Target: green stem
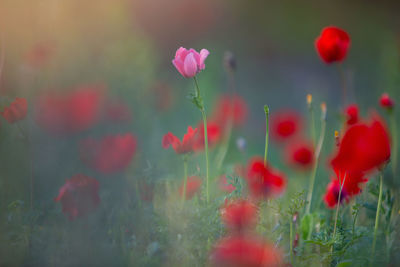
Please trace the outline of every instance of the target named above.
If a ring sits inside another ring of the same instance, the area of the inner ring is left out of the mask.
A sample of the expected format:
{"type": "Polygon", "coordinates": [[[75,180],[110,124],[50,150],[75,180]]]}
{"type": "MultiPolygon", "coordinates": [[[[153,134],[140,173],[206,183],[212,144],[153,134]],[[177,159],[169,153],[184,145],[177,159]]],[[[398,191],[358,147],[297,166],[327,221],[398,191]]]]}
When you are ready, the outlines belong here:
{"type": "Polygon", "coordinates": [[[265,146],[264,163],[265,164],[267,163],[268,147],[269,128],[269,109],[268,105],[264,105],[264,109],[266,118],[266,129],[265,146]]]}
{"type": "Polygon", "coordinates": [[[292,265],[293,266],[294,266],[293,255],[293,222],[291,218],[290,221],[290,238],[289,242],[290,246],[290,261],[292,265]]]}
{"type": "Polygon", "coordinates": [[[187,165],[188,157],[189,156],[185,155],[183,157],[183,164],[184,180],[183,188],[182,201],[182,207],[185,201],[186,197],[187,182],[188,174],[187,168],[188,169],[187,165]]]}
{"type": "Polygon", "coordinates": [[[307,198],[306,214],[309,214],[310,212],[312,199],[314,186],[318,167],[321,150],[324,142],[325,133],[326,129],[326,111],[321,112],[323,113],[321,119],[321,130],[317,146],[316,145],[314,156],[314,163],[313,168],[311,174],[307,198]]]}
{"type": "MultiPolygon", "coordinates": [[[[339,209],[341,201],[341,195],[342,191],[346,178],[347,173],[345,173],[344,178],[342,183],[341,181],[340,187],[338,199],[336,211],[335,218],[334,226],[333,239],[334,240],[336,236],[337,222],[339,211],[339,209]]],[[[333,244],[332,242],[331,253],[333,250],[334,242],[333,244]]],[[[340,173],[339,175],[339,182],[340,180],[340,173]]]]}
{"type": "Polygon", "coordinates": [[[310,129],[312,140],[313,145],[315,146],[316,142],[316,137],[315,124],[315,120],[314,116],[313,107],[312,103],[310,103],[308,109],[309,109],[310,121],[310,129]]]}
{"type": "MultiPolygon", "coordinates": [[[[209,201],[209,167],[208,148],[208,143],[207,124],[207,120],[204,106],[201,100],[200,99],[199,103],[201,103],[200,109],[202,116],[204,128],[204,145],[205,149],[206,167],[206,198],[207,204],[209,201]]],[[[196,77],[194,77],[194,79],[196,87],[196,94],[197,98],[201,98],[200,93],[200,91],[198,83],[196,77]]]]}
{"type": "MultiPolygon", "coordinates": [[[[381,171],[380,178],[380,184],[378,202],[376,214],[374,231],[373,236],[373,242],[372,246],[371,259],[375,258],[374,257],[376,242],[378,228],[379,224],[379,220],[381,205],[382,201],[383,185],[383,175],[381,171]]],[[[372,265],[372,260],[371,262],[371,267],[372,265]]]]}

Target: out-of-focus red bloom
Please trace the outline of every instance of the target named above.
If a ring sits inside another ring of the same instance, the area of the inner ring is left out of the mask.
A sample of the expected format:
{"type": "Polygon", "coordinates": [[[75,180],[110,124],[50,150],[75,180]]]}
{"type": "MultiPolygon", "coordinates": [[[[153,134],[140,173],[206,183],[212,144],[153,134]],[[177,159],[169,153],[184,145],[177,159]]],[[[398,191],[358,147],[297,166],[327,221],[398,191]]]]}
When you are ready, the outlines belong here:
{"type": "Polygon", "coordinates": [[[355,124],[359,122],[359,110],[358,105],[354,104],[352,104],[348,106],[345,111],[346,119],[346,124],[349,126],[355,124]]]}
{"type": "Polygon", "coordinates": [[[42,128],[53,134],[71,134],[86,130],[88,129],[96,123],[100,115],[100,111],[103,101],[103,94],[104,86],[94,84],[80,86],[72,92],[64,93],[59,93],[53,92],[39,97],[36,108],[36,121],[42,128]]]}
{"type": "Polygon", "coordinates": [[[27,100],[24,98],[19,98],[17,97],[9,106],[4,108],[4,109],[0,114],[10,123],[14,123],[20,120],[22,120],[26,117],[28,105],[27,104],[27,100]]]}
{"type": "Polygon", "coordinates": [[[286,147],[286,159],[289,164],[295,167],[297,167],[303,169],[308,169],[313,166],[314,158],[314,150],[313,145],[309,142],[300,139],[292,142],[286,147]]]}
{"type": "MultiPolygon", "coordinates": [[[[217,123],[213,121],[208,121],[207,124],[208,144],[209,148],[210,148],[217,144],[221,139],[221,129],[218,123],[217,123]]],[[[205,137],[204,136],[204,126],[203,122],[200,122],[198,126],[199,132],[194,147],[196,151],[204,150],[205,137]]]]}
{"type": "Polygon", "coordinates": [[[389,160],[391,152],[390,149],[390,140],[388,132],[382,120],[376,116],[375,116],[369,124],[363,123],[357,124],[347,129],[341,141],[338,151],[331,162],[331,164],[336,173],[342,173],[342,174],[351,172],[358,173],[363,173],[379,167],[384,163],[389,160]]]}
{"type": "Polygon", "coordinates": [[[236,188],[234,185],[228,183],[228,179],[227,179],[226,175],[221,175],[219,179],[219,186],[220,190],[224,192],[229,193],[233,192],[236,188]]]}
{"type": "Polygon", "coordinates": [[[251,196],[257,199],[263,199],[273,197],[281,194],[285,190],[286,186],[286,179],[283,174],[279,173],[268,165],[269,164],[265,165],[262,158],[256,157],[249,161],[247,172],[247,176],[246,178],[251,196]]]}
{"type": "Polygon", "coordinates": [[[211,262],[212,266],[225,267],[275,267],[282,266],[283,260],[282,253],[271,244],[265,242],[257,238],[244,235],[235,235],[226,237],[218,241],[213,250],[211,256],[211,262]]]}
{"type": "Polygon", "coordinates": [[[100,199],[98,194],[99,184],[97,180],[93,178],[80,174],[78,174],[69,179],[66,180],[65,184],[61,187],[59,191],[59,195],[55,198],[55,202],[61,202],[62,206],[62,210],[65,215],[68,215],[69,219],[72,220],[76,219],[77,217],[81,217],[95,210],[100,203],[100,199]]]}
{"type": "Polygon", "coordinates": [[[54,43],[50,42],[40,42],[42,43],[38,43],[31,47],[31,48],[27,53],[25,56],[25,62],[31,67],[36,68],[40,68],[46,65],[54,54],[55,50],[55,46],[54,43]]]}
{"type": "Polygon", "coordinates": [[[382,94],[382,95],[380,99],[380,103],[381,107],[388,109],[392,109],[394,107],[394,103],[395,104],[393,99],[391,98],[390,97],[387,93],[386,93],[382,94]]]}
{"type": "Polygon", "coordinates": [[[194,148],[196,141],[197,133],[198,129],[197,128],[193,129],[190,125],[187,130],[187,132],[183,137],[182,142],[174,135],[170,132],[165,135],[164,136],[162,140],[162,145],[164,149],[168,149],[171,145],[177,154],[182,154],[186,153],[191,152],[195,149],[194,148]]]}
{"type": "Polygon", "coordinates": [[[106,104],[105,111],[105,119],[108,121],[118,123],[130,122],[132,119],[132,114],[130,108],[125,104],[121,102],[110,102],[106,104]]]}
{"type": "Polygon", "coordinates": [[[238,199],[233,201],[226,203],[221,210],[221,218],[223,222],[231,231],[236,232],[242,232],[243,230],[250,229],[254,228],[256,226],[257,222],[258,211],[256,206],[248,200],[238,199]]]}
{"type": "Polygon", "coordinates": [[[186,78],[192,78],[201,71],[205,69],[205,59],[209,56],[209,51],[206,49],[201,49],[200,53],[191,48],[188,50],[185,48],[181,47],[176,51],[175,58],[171,61],[175,67],[182,76],[186,78]]]}
{"type": "Polygon", "coordinates": [[[339,62],[343,61],[346,57],[351,42],[348,33],[341,29],[333,26],[327,27],[322,30],[321,34],[315,41],[315,46],[318,53],[322,60],[327,64],[335,62],[339,62]]]}
{"type": "Polygon", "coordinates": [[[136,139],[132,134],[128,133],[124,135],[110,135],[105,137],[100,140],[89,138],[81,141],[80,146],[81,157],[83,162],[92,169],[105,174],[115,173],[123,170],[129,165],[136,151],[136,139]]]}
{"type": "MultiPolygon", "coordinates": [[[[198,193],[200,188],[202,184],[202,180],[200,177],[196,176],[191,176],[187,178],[186,190],[185,199],[188,200],[192,199],[195,195],[197,193],[198,193]]],[[[184,181],[182,181],[182,185],[179,188],[179,195],[182,196],[183,196],[184,188],[184,181]]]]}
{"type": "Polygon", "coordinates": [[[286,111],[281,111],[271,115],[270,134],[273,139],[279,141],[283,141],[298,134],[300,132],[302,125],[302,121],[300,116],[294,111],[288,110],[284,110],[286,111]]]}
{"type": "Polygon", "coordinates": [[[247,103],[245,101],[241,96],[237,95],[230,95],[227,94],[220,96],[214,108],[214,112],[212,118],[224,128],[226,127],[230,119],[233,126],[237,127],[243,125],[247,119],[248,111],[247,103]]]}

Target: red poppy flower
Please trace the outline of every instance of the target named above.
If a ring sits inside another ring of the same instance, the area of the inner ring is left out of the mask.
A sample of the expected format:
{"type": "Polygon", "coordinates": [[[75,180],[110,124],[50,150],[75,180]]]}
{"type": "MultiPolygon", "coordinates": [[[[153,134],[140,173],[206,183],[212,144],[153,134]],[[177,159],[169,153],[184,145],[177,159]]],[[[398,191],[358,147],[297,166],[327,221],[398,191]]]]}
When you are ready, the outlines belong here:
{"type": "Polygon", "coordinates": [[[62,206],[62,210],[64,214],[68,216],[71,221],[79,217],[85,216],[96,209],[100,202],[100,199],[98,194],[99,184],[97,180],[86,176],[81,174],[78,174],[69,179],[66,180],[65,184],[61,187],[59,191],[59,195],[55,198],[55,202],[61,202],[62,206]]]}
{"type": "Polygon", "coordinates": [[[382,94],[382,95],[380,99],[380,103],[381,107],[388,109],[392,109],[394,107],[394,103],[395,104],[393,99],[391,98],[390,97],[387,93],[386,93],[382,94]]]}
{"type": "Polygon", "coordinates": [[[228,183],[228,179],[227,179],[226,175],[221,175],[219,179],[219,186],[220,190],[224,192],[229,193],[233,192],[236,188],[234,185],[228,183]]]}
{"type": "Polygon", "coordinates": [[[316,39],[315,44],[316,49],[319,55],[324,62],[328,64],[335,62],[340,62],[344,60],[347,54],[351,43],[349,35],[343,30],[337,27],[331,26],[332,27],[327,27],[323,29],[320,36],[316,39]]]}
{"type": "Polygon", "coordinates": [[[4,108],[4,109],[0,114],[10,123],[14,123],[25,118],[27,113],[27,107],[28,109],[27,100],[24,98],[16,98],[9,106],[4,108]]]}
{"type": "Polygon", "coordinates": [[[309,142],[300,139],[290,143],[286,148],[286,159],[289,164],[295,167],[303,169],[307,169],[311,167],[312,167],[314,160],[314,150],[313,145],[309,142]]]}
{"type": "Polygon", "coordinates": [[[301,128],[301,118],[296,111],[286,110],[285,111],[281,111],[271,115],[270,134],[273,139],[279,141],[283,141],[289,138],[294,136],[300,132],[301,128]]]}
{"type": "Polygon", "coordinates": [[[283,254],[271,244],[265,242],[257,238],[244,235],[236,235],[224,238],[218,241],[213,250],[211,256],[211,262],[212,266],[225,267],[273,267],[282,266],[283,260],[283,254]]]}
{"type": "MultiPolygon", "coordinates": [[[[188,200],[192,199],[194,197],[196,193],[198,193],[200,188],[202,184],[202,180],[200,177],[194,176],[192,176],[187,178],[186,189],[185,199],[188,200]]],[[[182,185],[179,188],[179,195],[182,196],[183,196],[184,188],[184,181],[182,181],[182,185]]]]}
{"type": "Polygon", "coordinates": [[[86,130],[88,129],[96,123],[99,117],[102,104],[104,86],[100,85],[84,85],[86,86],[81,86],[72,92],[64,93],[50,93],[39,98],[36,108],[36,121],[42,128],[53,134],[71,134],[86,130]]]}
{"type": "Polygon", "coordinates": [[[346,118],[346,122],[348,126],[355,124],[359,122],[359,110],[358,105],[354,104],[352,104],[347,107],[345,111],[346,118]]]}
{"type": "Polygon", "coordinates": [[[171,145],[177,154],[182,154],[190,152],[192,152],[194,148],[198,129],[197,128],[193,129],[190,125],[187,130],[187,132],[183,137],[182,142],[174,135],[170,132],[165,135],[164,136],[162,140],[162,145],[164,149],[168,149],[171,145]]]}
{"type": "Polygon", "coordinates": [[[389,135],[385,126],[381,119],[375,116],[369,124],[363,123],[357,124],[347,129],[342,139],[337,153],[331,162],[333,169],[337,172],[345,173],[348,172],[362,173],[379,167],[384,163],[390,159],[390,144],[389,135]]]}
{"type": "Polygon", "coordinates": [[[284,176],[273,169],[269,165],[265,165],[262,158],[257,157],[252,159],[249,163],[247,173],[247,181],[250,193],[254,198],[263,199],[279,195],[283,192],[286,187],[286,179],[284,176]]]}
{"type": "Polygon", "coordinates": [[[255,227],[257,223],[258,212],[257,208],[254,204],[249,201],[243,199],[239,199],[226,203],[221,210],[221,218],[224,224],[232,231],[236,231],[240,232],[246,229],[251,229],[255,227]]]}
{"type": "MultiPolygon", "coordinates": [[[[221,137],[221,129],[218,123],[212,121],[208,121],[207,124],[208,144],[209,148],[211,148],[217,144],[220,141],[221,137]]],[[[199,132],[198,137],[197,135],[196,141],[194,145],[194,150],[199,151],[204,150],[204,142],[205,144],[204,137],[204,125],[202,121],[198,126],[199,132]]]]}
{"type": "Polygon", "coordinates": [[[130,163],[136,151],[136,139],[132,134],[128,133],[124,135],[114,135],[107,136],[99,140],[88,138],[80,142],[80,149],[82,161],[91,168],[99,172],[106,174],[118,172],[124,170],[130,163]]]}
{"type": "Polygon", "coordinates": [[[219,123],[222,128],[225,128],[229,121],[232,120],[232,124],[237,127],[243,125],[247,119],[248,111],[247,103],[245,101],[242,97],[236,94],[232,96],[227,94],[220,96],[216,104],[212,118],[218,123],[219,123]]]}

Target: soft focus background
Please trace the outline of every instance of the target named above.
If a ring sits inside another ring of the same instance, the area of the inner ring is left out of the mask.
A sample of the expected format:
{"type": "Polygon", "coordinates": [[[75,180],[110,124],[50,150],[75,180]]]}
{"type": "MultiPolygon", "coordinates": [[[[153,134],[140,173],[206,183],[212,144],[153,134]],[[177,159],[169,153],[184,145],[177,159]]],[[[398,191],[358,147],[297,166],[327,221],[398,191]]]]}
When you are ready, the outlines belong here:
{"type": "MultiPolygon", "coordinates": [[[[238,162],[245,164],[251,155],[263,155],[265,121],[263,106],[268,103],[272,114],[281,109],[291,108],[307,116],[306,94],[311,93],[318,108],[320,101],[326,101],[328,109],[328,128],[313,206],[325,209],[321,199],[330,175],[324,167],[334,142],[333,133],[339,125],[341,102],[341,84],[336,66],[328,66],[321,61],[315,51],[314,41],[324,26],[333,25],[346,29],[352,40],[350,52],[343,66],[348,86],[350,101],[360,105],[362,115],[367,115],[371,108],[377,109],[379,96],[386,90],[397,101],[400,96],[400,25],[398,1],[327,1],[151,0],[99,0],[95,1],[75,0],[0,0],[0,44],[4,62],[0,78],[0,107],[5,107],[15,96],[28,99],[27,119],[15,125],[8,124],[2,119],[0,126],[0,266],[183,266],[197,261],[189,258],[179,262],[170,255],[186,254],[183,243],[179,244],[179,220],[173,218],[173,209],[163,202],[166,192],[157,185],[166,181],[179,181],[182,176],[181,158],[161,147],[162,136],[170,131],[181,138],[188,125],[196,126],[200,120],[200,113],[186,97],[193,88],[193,81],[182,78],[171,63],[178,47],[207,48],[210,52],[205,69],[198,77],[207,108],[210,112],[219,94],[227,91],[227,78],[223,66],[223,54],[228,50],[234,54],[237,62],[236,90],[248,103],[249,115],[244,127],[235,131],[226,160],[227,168],[238,162]],[[81,86],[99,89],[102,100],[101,116],[90,127],[67,134],[54,134],[41,127],[36,117],[40,97],[55,92],[68,92],[81,86]],[[82,139],[130,132],[136,137],[137,146],[134,158],[127,171],[104,175],[92,170],[82,163],[78,144],[82,139]],[[100,182],[101,205],[93,214],[81,220],[71,221],[62,213],[61,204],[53,202],[65,180],[78,173],[94,177],[100,182]],[[138,197],[147,193],[142,184],[154,186],[154,200],[146,204],[146,197],[138,197]],[[235,147],[235,140],[242,136],[247,142],[246,152],[242,153],[235,147]],[[34,180],[32,190],[29,177],[34,180]],[[31,208],[31,190],[33,194],[33,203],[31,208]]],[[[281,148],[272,143],[268,158],[278,168],[285,169],[281,148]]],[[[190,167],[192,173],[203,167],[203,156],[199,155],[190,167]]],[[[304,179],[306,175],[288,171],[289,180],[304,179]]],[[[294,181],[287,191],[292,193],[301,182],[294,181]]],[[[190,231],[205,231],[200,221],[190,231]]],[[[195,246],[196,238],[185,240],[195,246]]],[[[197,256],[204,260],[208,257],[202,254],[197,256]]]]}

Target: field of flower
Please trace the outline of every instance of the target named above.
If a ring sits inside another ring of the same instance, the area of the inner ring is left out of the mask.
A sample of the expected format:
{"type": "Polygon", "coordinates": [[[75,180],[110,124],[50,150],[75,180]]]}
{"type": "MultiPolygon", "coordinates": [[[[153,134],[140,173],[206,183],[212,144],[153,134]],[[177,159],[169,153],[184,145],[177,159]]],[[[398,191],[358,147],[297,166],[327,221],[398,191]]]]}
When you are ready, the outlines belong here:
{"type": "Polygon", "coordinates": [[[400,266],[400,168],[399,163],[400,43],[399,3],[395,1],[370,2],[360,1],[311,1],[307,4],[294,1],[186,0],[96,0],[46,0],[34,1],[0,0],[0,266],[200,266],[227,267],[332,266],[400,266]]]}

